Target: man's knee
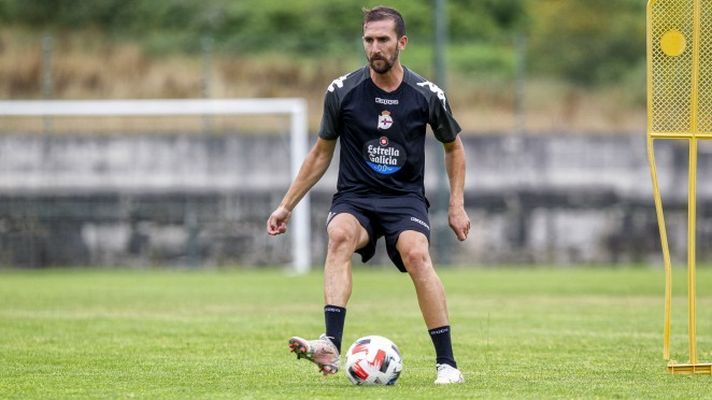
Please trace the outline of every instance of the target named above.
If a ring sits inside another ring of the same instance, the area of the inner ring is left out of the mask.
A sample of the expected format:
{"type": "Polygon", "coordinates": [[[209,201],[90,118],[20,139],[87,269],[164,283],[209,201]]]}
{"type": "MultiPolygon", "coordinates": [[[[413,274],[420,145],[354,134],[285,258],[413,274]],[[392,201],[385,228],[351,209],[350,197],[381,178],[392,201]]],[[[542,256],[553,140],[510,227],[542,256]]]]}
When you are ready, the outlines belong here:
{"type": "Polygon", "coordinates": [[[429,253],[427,248],[417,247],[413,247],[401,251],[401,257],[409,272],[414,273],[422,272],[422,271],[431,267],[429,253]]]}
{"type": "Polygon", "coordinates": [[[432,263],[430,257],[427,238],[423,234],[414,232],[405,232],[400,235],[397,247],[406,268],[411,275],[420,275],[432,271],[432,263]]]}
{"type": "Polygon", "coordinates": [[[327,232],[329,244],[329,250],[345,249],[353,252],[356,248],[359,242],[362,228],[354,216],[346,214],[339,214],[331,221],[328,227],[327,232]]]}
{"type": "Polygon", "coordinates": [[[329,247],[341,247],[349,245],[353,245],[355,242],[356,234],[353,230],[342,225],[331,227],[328,232],[329,247]]]}

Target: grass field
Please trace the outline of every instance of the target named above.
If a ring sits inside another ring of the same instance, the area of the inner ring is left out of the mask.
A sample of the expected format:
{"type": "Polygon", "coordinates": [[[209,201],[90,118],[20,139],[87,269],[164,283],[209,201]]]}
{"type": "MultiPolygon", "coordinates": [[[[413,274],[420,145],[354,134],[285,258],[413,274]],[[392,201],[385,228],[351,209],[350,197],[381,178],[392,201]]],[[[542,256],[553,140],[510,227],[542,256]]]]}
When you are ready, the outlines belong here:
{"type": "MultiPolygon", "coordinates": [[[[389,269],[356,269],[344,340],[345,345],[365,334],[381,334],[397,342],[404,357],[404,371],[395,387],[358,387],[350,385],[342,374],[325,378],[318,375],[314,366],[289,354],[286,343],[290,335],[315,336],[322,332],[321,273],[292,277],[280,271],[211,270],[207,271],[61,270],[0,272],[0,398],[150,398],[342,399],[577,398],[691,399],[708,397],[712,391],[711,376],[667,376],[661,356],[662,338],[663,275],[661,268],[516,269],[441,269],[440,273],[448,292],[456,355],[467,380],[463,386],[434,387],[433,352],[408,277],[389,269]]],[[[697,275],[700,361],[712,361],[712,269],[701,269],[697,275]]],[[[674,303],[673,354],[679,361],[686,361],[686,312],[683,270],[676,271],[676,295],[674,303]]]]}

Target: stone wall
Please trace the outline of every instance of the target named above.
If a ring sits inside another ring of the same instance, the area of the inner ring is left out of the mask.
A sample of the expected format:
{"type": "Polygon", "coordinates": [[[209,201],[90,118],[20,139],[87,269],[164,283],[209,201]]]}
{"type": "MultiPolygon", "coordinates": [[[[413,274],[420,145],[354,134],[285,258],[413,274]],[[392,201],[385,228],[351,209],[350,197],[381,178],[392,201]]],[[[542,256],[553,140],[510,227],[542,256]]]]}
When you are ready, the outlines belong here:
{"type": "MultiPolygon", "coordinates": [[[[290,262],[288,237],[269,238],[263,233],[266,218],[279,201],[289,183],[288,138],[277,135],[69,135],[45,136],[19,134],[0,136],[0,264],[35,267],[58,265],[272,265],[290,262]]],[[[464,135],[467,154],[466,206],[474,223],[470,240],[459,244],[448,231],[446,217],[436,207],[448,198],[438,184],[438,168],[442,160],[439,144],[429,140],[426,185],[431,203],[434,258],[437,263],[478,264],[534,263],[539,264],[612,263],[659,263],[661,259],[644,135],[581,136],[562,133],[545,136],[464,135]]],[[[659,141],[656,147],[673,255],[677,262],[685,259],[686,236],[687,148],[683,142],[659,141]]],[[[699,159],[698,257],[704,261],[712,256],[706,245],[712,237],[712,185],[705,184],[712,169],[712,148],[702,142],[699,159]]],[[[336,180],[337,156],[325,178],[312,191],[313,264],[322,264],[325,246],[324,223],[336,180]]],[[[388,262],[380,248],[375,263],[388,262]]]]}

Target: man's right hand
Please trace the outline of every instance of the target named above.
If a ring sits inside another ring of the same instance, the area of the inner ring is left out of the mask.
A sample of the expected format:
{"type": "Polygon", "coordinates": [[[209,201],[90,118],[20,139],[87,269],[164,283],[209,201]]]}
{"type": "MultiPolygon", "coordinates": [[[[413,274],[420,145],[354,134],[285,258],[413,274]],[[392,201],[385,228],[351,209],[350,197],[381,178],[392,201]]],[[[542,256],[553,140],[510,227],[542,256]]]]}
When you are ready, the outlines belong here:
{"type": "Polygon", "coordinates": [[[275,236],[286,232],[287,228],[287,224],[289,219],[291,215],[291,211],[284,207],[280,206],[271,214],[267,222],[267,233],[272,236],[275,236]]]}

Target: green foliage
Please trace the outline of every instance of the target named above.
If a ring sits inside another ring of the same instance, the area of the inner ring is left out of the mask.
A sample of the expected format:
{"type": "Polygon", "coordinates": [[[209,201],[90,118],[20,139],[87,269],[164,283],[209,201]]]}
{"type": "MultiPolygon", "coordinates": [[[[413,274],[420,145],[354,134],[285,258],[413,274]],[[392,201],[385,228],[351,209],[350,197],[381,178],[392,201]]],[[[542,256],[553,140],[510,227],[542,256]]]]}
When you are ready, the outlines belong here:
{"type": "Polygon", "coordinates": [[[638,0],[619,0],[612,2],[605,0],[545,0],[530,2],[529,14],[533,20],[530,34],[530,55],[535,71],[555,77],[562,77],[572,82],[586,85],[618,81],[630,70],[635,68],[645,56],[645,20],[644,16],[645,2],[638,0]]]}
{"type": "MultiPolygon", "coordinates": [[[[139,42],[152,53],[200,52],[202,38],[210,35],[216,51],[244,56],[268,53],[285,53],[299,57],[322,58],[345,57],[360,59],[361,8],[381,4],[381,0],[289,0],[182,0],[166,1],[144,0],[0,0],[0,23],[9,23],[47,31],[85,30],[102,32],[111,38],[139,42]]],[[[462,73],[492,73],[502,76],[513,74],[514,36],[521,34],[528,38],[528,74],[545,75],[583,85],[621,82],[644,58],[644,0],[449,0],[447,4],[450,42],[453,47],[449,50],[451,67],[462,73]]],[[[432,44],[434,1],[430,0],[394,0],[389,3],[404,14],[411,45],[429,48],[432,44]]]]}
{"type": "MultiPolygon", "coordinates": [[[[475,42],[473,43],[454,43],[449,46],[446,56],[451,69],[465,76],[490,80],[497,79],[501,81],[511,80],[513,76],[513,53],[511,48],[493,45],[486,42],[475,42]]],[[[407,46],[405,51],[400,54],[403,64],[425,76],[433,76],[433,53],[431,47],[417,44],[407,46]]]]}
{"type": "Polygon", "coordinates": [[[450,46],[448,54],[450,65],[455,69],[469,75],[485,75],[490,79],[495,78],[512,79],[514,71],[514,55],[511,47],[498,46],[485,42],[468,45],[454,45],[450,46]]]}
{"type": "MultiPolygon", "coordinates": [[[[180,32],[198,37],[205,34],[211,34],[228,48],[237,51],[284,50],[314,54],[340,47],[349,47],[359,38],[362,17],[361,9],[364,5],[363,0],[290,0],[287,7],[282,0],[214,0],[210,1],[198,0],[163,1],[141,0],[46,0],[40,3],[21,0],[0,0],[0,20],[17,22],[36,27],[53,27],[59,29],[78,29],[90,27],[99,27],[114,35],[140,39],[155,31],[172,33],[180,32]]],[[[523,3],[517,0],[451,0],[449,4],[451,35],[454,42],[499,39],[515,26],[524,13],[523,3]]],[[[418,41],[428,41],[432,31],[433,9],[431,0],[396,0],[389,3],[400,10],[406,18],[409,36],[418,41]]],[[[367,1],[366,7],[376,6],[380,1],[367,1]]],[[[176,48],[185,50],[177,41],[176,48]]]]}
{"type": "Polygon", "coordinates": [[[450,35],[453,42],[470,42],[474,41],[501,42],[511,42],[512,33],[524,27],[526,19],[525,2],[520,0],[450,0],[448,10],[450,35]]]}

